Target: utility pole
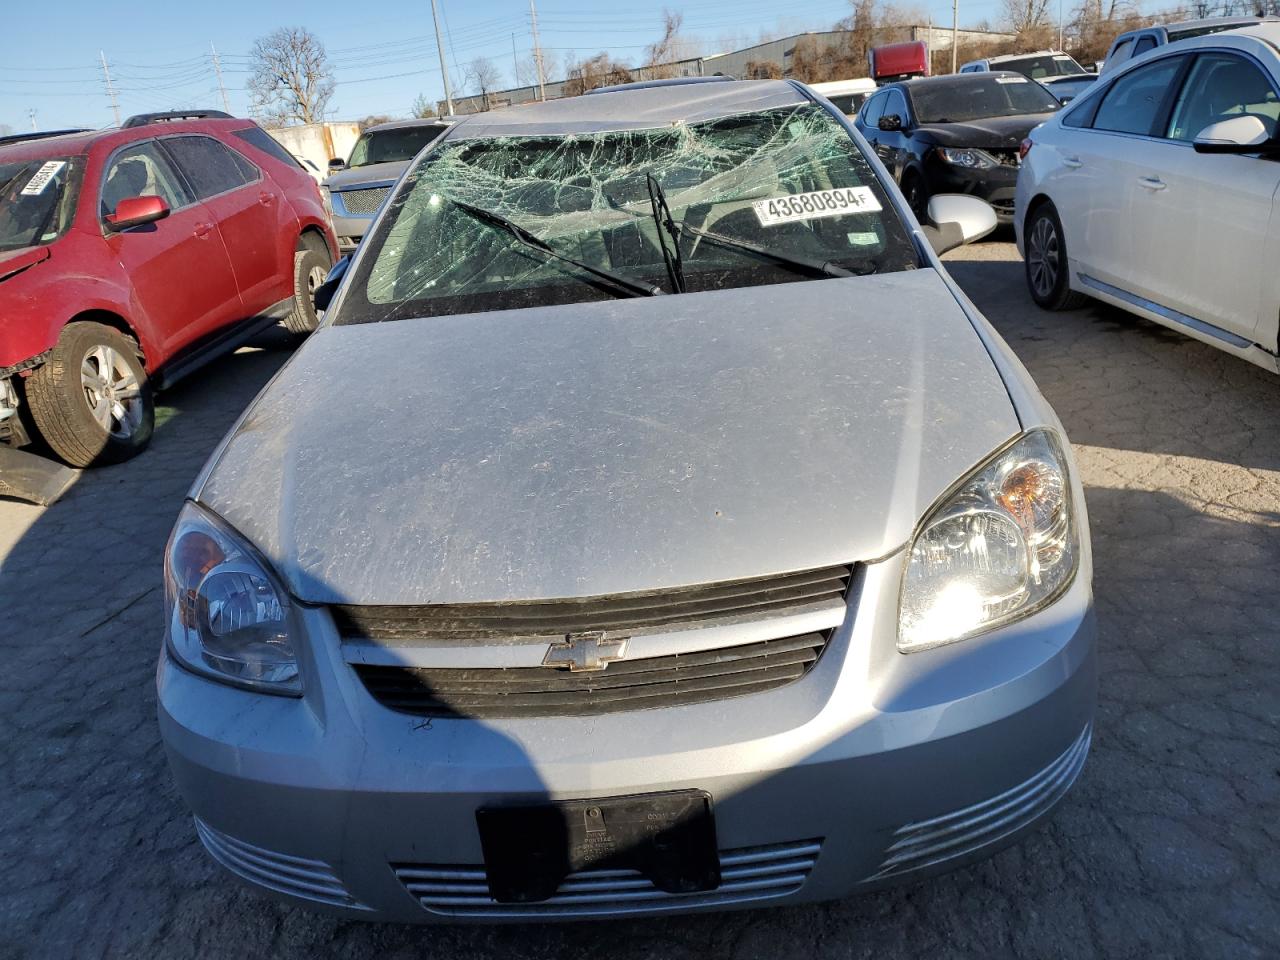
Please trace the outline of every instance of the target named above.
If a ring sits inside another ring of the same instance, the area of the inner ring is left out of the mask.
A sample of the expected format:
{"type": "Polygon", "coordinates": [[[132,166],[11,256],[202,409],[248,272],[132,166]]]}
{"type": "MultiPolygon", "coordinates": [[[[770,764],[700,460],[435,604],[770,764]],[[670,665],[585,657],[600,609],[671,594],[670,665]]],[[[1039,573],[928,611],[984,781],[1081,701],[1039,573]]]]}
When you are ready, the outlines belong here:
{"type": "Polygon", "coordinates": [[[220,65],[220,61],[213,42],[211,41],[212,60],[216,75],[219,89],[225,112],[230,113],[231,110],[226,89],[224,85],[220,65]]]}
{"type": "Polygon", "coordinates": [[[511,35],[513,54],[513,81],[518,85],[520,81],[518,76],[519,72],[519,67],[515,35],[514,31],[511,35]]]}
{"type": "Polygon", "coordinates": [[[1064,51],[1064,31],[1063,8],[1062,0],[1059,0],[1059,12],[1058,51],[1064,51]]]}
{"type": "Polygon", "coordinates": [[[32,131],[34,132],[38,131],[36,120],[36,115],[37,111],[33,108],[29,108],[28,113],[32,131]]]}
{"type": "Polygon", "coordinates": [[[545,102],[545,77],[542,53],[538,33],[535,0],[530,0],[531,21],[532,35],[534,46],[534,54],[537,73],[539,93],[539,99],[545,102]]]}
{"type": "Polygon", "coordinates": [[[952,36],[951,59],[951,71],[953,75],[957,72],[958,36],[958,0],[953,0],[953,23],[952,36]]]}
{"type": "Polygon", "coordinates": [[[114,115],[116,125],[119,126],[121,122],[119,107],[112,83],[107,62],[105,58],[105,52],[100,50],[100,56],[105,79],[107,93],[110,100],[114,115]]]}
{"type": "Polygon", "coordinates": [[[443,46],[436,0],[431,0],[432,11],[437,43],[438,53],[447,108],[447,114],[451,116],[454,114],[454,107],[443,46]]]}

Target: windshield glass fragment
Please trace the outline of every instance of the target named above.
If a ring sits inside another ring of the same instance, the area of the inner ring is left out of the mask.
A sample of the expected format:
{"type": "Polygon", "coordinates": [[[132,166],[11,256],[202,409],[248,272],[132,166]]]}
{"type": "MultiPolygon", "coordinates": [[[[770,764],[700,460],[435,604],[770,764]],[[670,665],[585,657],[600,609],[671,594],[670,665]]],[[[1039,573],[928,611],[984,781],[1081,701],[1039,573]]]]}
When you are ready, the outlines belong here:
{"type": "Polygon", "coordinates": [[[652,129],[583,134],[446,140],[409,172],[363,252],[333,322],[343,324],[608,299],[618,294],[602,278],[572,263],[571,259],[675,294],[662,247],[674,243],[654,219],[649,177],[659,184],[678,232],[685,290],[693,292],[809,279],[814,276],[766,250],[860,274],[910,269],[918,265],[914,246],[868,163],[846,131],[821,106],[804,105],[652,129]],[[459,203],[486,210],[510,221],[567,259],[552,258],[469,214],[459,203]],[[708,231],[747,244],[713,243],[698,231],[708,231]]]}

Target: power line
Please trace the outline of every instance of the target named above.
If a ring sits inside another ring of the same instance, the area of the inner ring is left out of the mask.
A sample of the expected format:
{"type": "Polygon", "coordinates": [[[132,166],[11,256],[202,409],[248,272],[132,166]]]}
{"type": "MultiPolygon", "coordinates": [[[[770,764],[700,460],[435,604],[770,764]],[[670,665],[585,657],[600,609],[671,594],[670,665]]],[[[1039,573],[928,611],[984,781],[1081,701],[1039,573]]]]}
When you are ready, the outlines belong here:
{"type": "Polygon", "coordinates": [[[105,52],[100,50],[100,56],[105,79],[107,93],[110,100],[116,124],[117,126],[121,123],[119,108],[115,92],[113,88],[109,70],[105,56],[105,52]]]}

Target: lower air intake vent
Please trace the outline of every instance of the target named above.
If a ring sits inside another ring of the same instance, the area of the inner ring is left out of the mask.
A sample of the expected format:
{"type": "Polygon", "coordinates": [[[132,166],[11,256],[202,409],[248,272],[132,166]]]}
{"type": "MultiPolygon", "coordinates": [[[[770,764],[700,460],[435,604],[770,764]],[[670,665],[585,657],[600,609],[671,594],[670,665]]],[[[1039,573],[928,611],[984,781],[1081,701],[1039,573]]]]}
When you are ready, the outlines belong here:
{"type": "Polygon", "coordinates": [[[1087,726],[1075,742],[1055,761],[1021,785],[987,800],[926,821],[910,823],[897,830],[878,871],[863,882],[874,882],[967,856],[997,842],[1031,823],[1049,810],[1065,795],[1083,768],[1091,740],[1091,726],[1087,726]]]}
{"type": "Polygon", "coordinates": [[[536,904],[503,904],[490,899],[484,868],[475,866],[392,864],[398,878],[427,911],[448,916],[484,918],[547,917],[562,918],[680,910],[744,903],[788,896],[799,891],[811,872],[821,847],[820,839],[720,852],[722,883],[715,891],[692,894],[674,894],[659,890],[639,872],[628,870],[594,870],[571,874],[552,898],[536,904]]]}
{"type": "Polygon", "coordinates": [[[295,897],[321,904],[359,910],[370,909],[352,898],[326,863],[277,853],[234,838],[218,831],[196,817],[195,822],[197,833],[210,856],[226,869],[253,884],[295,897]]]}

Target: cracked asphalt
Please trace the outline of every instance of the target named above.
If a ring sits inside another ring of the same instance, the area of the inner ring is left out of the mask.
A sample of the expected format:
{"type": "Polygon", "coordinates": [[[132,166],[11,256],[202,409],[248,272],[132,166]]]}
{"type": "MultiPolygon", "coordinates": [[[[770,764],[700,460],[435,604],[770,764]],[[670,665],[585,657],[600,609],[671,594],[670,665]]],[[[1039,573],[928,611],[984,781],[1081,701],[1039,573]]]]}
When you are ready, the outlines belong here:
{"type": "Polygon", "coordinates": [[[165,396],[152,449],[134,463],[84,474],[63,500],[47,511],[0,499],[0,733],[6,741],[0,771],[0,957],[385,957],[486,958],[587,957],[739,960],[782,957],[1277,957],[1280,945],[1280,378],[1109,307],[1049,315],[1031,305],[1013,245],[994,241],[949,256],[955,276],[1019,354],[1063,419],[1080,460],[1092,523],[1100,636],[1100,707],[1092,754],[1080,783],[1047,826],[990,861],[915,886],[813,907],[637,922],[491,928],[393,927],[338,921],[270,901],[221,874],[204,855],[170,780],[158,739],[152,675],[159,642],[162,548],[184,492],[221,434],[288,355],[291,344],[281,333],[223,360],[165,396]]]}

